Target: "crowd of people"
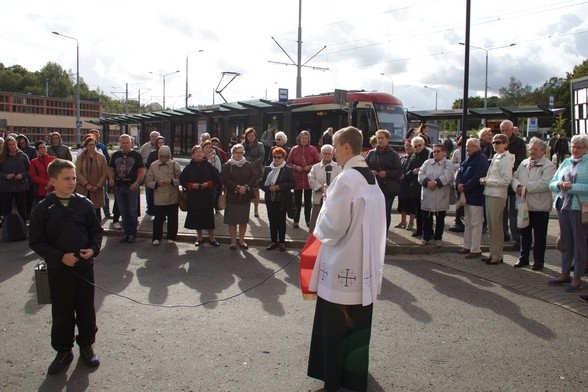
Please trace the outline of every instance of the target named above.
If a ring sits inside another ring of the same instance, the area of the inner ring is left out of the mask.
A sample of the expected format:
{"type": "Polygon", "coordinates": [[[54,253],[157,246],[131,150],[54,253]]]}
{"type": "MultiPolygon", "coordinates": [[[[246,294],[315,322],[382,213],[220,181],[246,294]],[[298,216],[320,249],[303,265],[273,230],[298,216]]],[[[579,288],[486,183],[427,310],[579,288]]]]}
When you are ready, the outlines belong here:
{"type": "MultiPolygon", "coordinates": [[[[10,135],[0,141],[0,212],[3,217],[15,209],[24,221],[31,219],[31,247],[54,262],[47,242],[55,233],[48,232],[39,210],[51,208],[49,203],[79,205],[86,223],[79,248],[63,256],[62,264],[90,266],[100,247],[101,231],[95,224],[105,218],[122,219],[120,243],[135,243],[137,234],[141,186],[145,187],[146,213],[152,216],[152,246],[164,242],[164,225],[167,221],[166,242],[173,245],[178,236],[180,200],[186,199],[184,228],[195,231],[194,246],[222,246],[215,236],[216,214],[223,210],[223,223],[228,226],[230,250],[249,249],[245,237],[253,205],[253,216],[259,219],[262,190],[269,227],[267,250],[286,251],[287,216],[292,212],[293,228],[299,229],[302,215],[309,232],[328,242],[339,235],[337,222],[349,218],[365,231],[369,224],[368,217],[348,217],[340,212],[344,203],[358,203],[376,188],[378,196],[370,199],[382,206],[365,209],[378,218],[384,234],[391,229],[393,202],[397,196],[400,221],[393,229],[409,229],[423,247],[434,241],[435,247],[442,248],[446,214],[452,204],[463,204],[463,247],[457,252],[470,260],[479,259],[489,265],[502,264],[505,241],[512,239],[519,253],[515,268],[530,266],[535,272],[544,268],[548,224],[552,207],[556,209],[561,236],[561,273],[549,279],[547,285],[564,286],[567,292],[580,292],[588,265],[588,224],[582,221],[588,202],[588,135],[574,135],[569,142],[570,157],[565,158],[564,150],[556,152],[561,158],[550,159],[550,148],[547,142],[535,137],[526,144],[516,133],[512,121],[501,122],[499,134],[485,127],[477,136],[458,141],[458,146],[465,142],[465,157],[458,147],[451,155],[447,143],[431,144],[425,127],[421,127],[404,145],[404,153],[401,157],[390,144],[390,134],[386,129],[375,132],[372,149],[363,156],[358,150],[362,144],[353,127],[335,133],[331,127],[320,136],[319,149],[312,145],[310,131],[301,131],[290,149],[285,134],[270,125],[259,140],[255,129],[247,127],[240,141],[234,139],[228,154],[223,150],[218,139],[205,133],[193,148],[190,162],[182,169],[164,138],[156,130],[150,133],[148,142],[135,151],[132,137],[126,133],[119,137],[119,149],[110,155],[97,130],[87,133],[74,163],[69,147],[62,145],[59,133],[49,134],[49,143],[38,141],[31,145],[26,135],[10,135]],[[489,254],[483,257],[481,250],[482,235],[487,230],[489,237],[489,254]],[[333,181],[338,184],[328,200],[327,190],[333,181]],[[114,194],[113,215],[110,211],[109,193],[114,194]]],[[[315,319],[309,375],[321,379],[330,377],[318,363],[329,358],[318,346],[325,332],[315,319]]],[[[92,350],[95,320],[82,320],[85,329],[80,339],[81,355],[89,366],[97,366],[99,359],[92,350]]],[[[56,331],[54,347],[59,353],[48,371],[56,374],[72,356],[68,339],[56,331]]],[[[317,315],[331,315],[334,310],[328,301],[317,304],[317,315]]],[[[317,287],[328,300],[331,288],[319,282],[317,287]]],[[[350,247],[358,240],[351,233],[344,233],[350,247]]],[[[371,314],[358,314],[357,318],[371,324],[371,314]]],[[[55,295],[64,295],[75,288],[73,284],[55,295]]],[[[65,306],[55,320],[73,309],[65,306]]],[[[84,271],[91,282],[94,273],[88,268],[84,271]]],[[[559,138],[558,148],[567,140],[559,138]]],[[[373,302],[375,292],[366,302],[373,302]]],[[[89,302],[78,306],[90,307],[89,302]]]]}

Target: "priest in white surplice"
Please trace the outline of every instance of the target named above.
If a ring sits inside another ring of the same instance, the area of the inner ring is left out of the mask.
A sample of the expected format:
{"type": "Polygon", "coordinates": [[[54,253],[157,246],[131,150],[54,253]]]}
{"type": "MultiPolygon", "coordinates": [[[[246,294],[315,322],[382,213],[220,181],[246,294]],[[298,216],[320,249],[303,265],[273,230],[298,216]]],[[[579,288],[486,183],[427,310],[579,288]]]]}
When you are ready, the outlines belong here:
{"type": "Polygon", "coordinates": [[[318,217],[314,234],[322,243],[312,274],[309,289],[318,293],[310,350],[308,376],[325,381],[324,390],[335,391],[342,387],[350,390],[363,391],[367,390],[367,380],[373,304],[381,288],[386,239],[386,224],[385,201],[374,176],[361,155],[363,140],[361,131],[353,127],[348,127],[335,132],[334,139],[336,162],[343,167],[342,172],[335,178],[326,191],[326,197],[318,217]]]}

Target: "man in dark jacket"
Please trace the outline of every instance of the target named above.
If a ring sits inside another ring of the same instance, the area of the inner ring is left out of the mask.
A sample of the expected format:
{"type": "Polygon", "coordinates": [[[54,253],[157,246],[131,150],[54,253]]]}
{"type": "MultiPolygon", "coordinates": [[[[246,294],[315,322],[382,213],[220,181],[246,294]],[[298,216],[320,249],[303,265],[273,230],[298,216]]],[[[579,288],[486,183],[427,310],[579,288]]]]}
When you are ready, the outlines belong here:
{"type": "Polygon", "coordinates": [[[97,367],[100,362],[92,347],[97,329],[94,302],[94,275],[93,268],[94,258],[99,254],[102,240],[102,228],[98,220],[91,202],[86,198],[75,193],[76,181],[75,166],[71,161],[56,159],[49,164],[48,171],[51,185],[55,188],[55,192],[49,195],[35,206],[30,217],[30,231],[29,246],[47,262],[53,319],[51,334],[51,346],[57,351],[57,355],[49,367],[48,374],[56,374],[65,369],[73,359],[72,351],[74,336],[80,349],[80,356],[89,367],[97,367]],[[78,329],[78,336],[74,335],[76,324],[78,329]]]}
{"type": "Polygon", "coordinates": [[[480,183],[480,179],[486,176],[489,164],[485,155],[481,151],[479,139],[472,138],[467,140],[466,149],[468,157],[461,165],[456,179],[458,191],[465,193],[466,202],[465,209],[465,218],[464,243],[463,248],[457,252],[463,254],[469,259],[473,259],[482,257],[480,248],[482,232],[484,197],[483,193],[484,188],[480,183]]]}
{"type": "Polygon", "coordinates": [[[391,136],[388,130],[378,130],[375,134],[377,142],[377,147],[369,151],[365,159],[368,166],[372,171],[376,178],[379,186],[385,196],[386,204],[386,213],[387,229],[388,231],[391,223],[391,210],[394,199],[400,192],[400,177],[403,173],[399,154],[390,146],[389,141],[391,136]]]}

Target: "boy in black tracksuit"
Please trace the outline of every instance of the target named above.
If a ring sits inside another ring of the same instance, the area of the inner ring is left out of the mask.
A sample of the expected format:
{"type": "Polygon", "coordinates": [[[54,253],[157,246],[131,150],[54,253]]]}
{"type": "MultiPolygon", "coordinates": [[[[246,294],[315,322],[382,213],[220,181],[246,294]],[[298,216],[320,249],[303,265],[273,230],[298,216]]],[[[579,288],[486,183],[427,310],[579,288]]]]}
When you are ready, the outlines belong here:
{"type": "Polygon", "coordinates": [[[48,167],[48,174],[55,191],[35,206],[30,217],[29,247],[47,261],[52,307],[51,345],[58,353],[48,370],[50,374],[58,373],[67,367],[73,359],[72,350],[76,324],[78,328],[78,334],[75,338],[80,348],[80,356],[88,366],[94,367],[99,365],[99,359],[92,349],[97,329],[94,302],[94,280],[93,263],[100,250],[102,238],[102,227],[96,216],[93,205],[87,198],[75,193],[76,182],[75,165],[67,160],[55,159],[48,167]]]}

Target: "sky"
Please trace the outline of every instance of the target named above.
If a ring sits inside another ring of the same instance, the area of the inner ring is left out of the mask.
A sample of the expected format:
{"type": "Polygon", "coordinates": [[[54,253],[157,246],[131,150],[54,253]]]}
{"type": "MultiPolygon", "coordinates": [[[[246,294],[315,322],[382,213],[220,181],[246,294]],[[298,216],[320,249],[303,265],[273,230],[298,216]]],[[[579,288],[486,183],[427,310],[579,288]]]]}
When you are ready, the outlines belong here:
{"type": "MultiPolygon", "coordinates": [[[[275,63],[295,63],[297,58],[299,11],[299,0],[134,1],[29,0],[2,8],[3,21],[0,25],[0,61],[6,67],[19,64],[34,73],[51,61],[76,74],[76,44],[74,40],[52,34],[53,31],[76,38],[79,42],[81,78],[93,89],[99,88],[112,97],[123,98],[127,83],[130,99],[140,99],[142,104],[162,103],[165,73],[165,103],[168,108],[185,108],[186,84],[188,80],[189,106],[225,102],[214,90],[224,88],[222,94],[228,102],[262,98],[278,100],[278,88],[288,89],[289,99],[296,96],[296,66],[275,63]],[[241,74],[225,87],[230,78],[222,72],[241,74]]],[[[409,110],[450,109],[453,102],[463,96],[465,46],[458,44],[465,41],[466,0],[404,0],[394,1],[372,0],[302,0],[301,26],[302,38],[302,95],[319,94],[337,89],[393,92],[409,110]]],[[[471,0],[470,57],[469,95],[484,97],[486,52],[488,56],[488,96],[497,95],[500,88],[508,86],[511,77],[534,88],[542,86],[551,76],[564,77],[588,57],[588,1],[508,0],[471,0]]]]}

